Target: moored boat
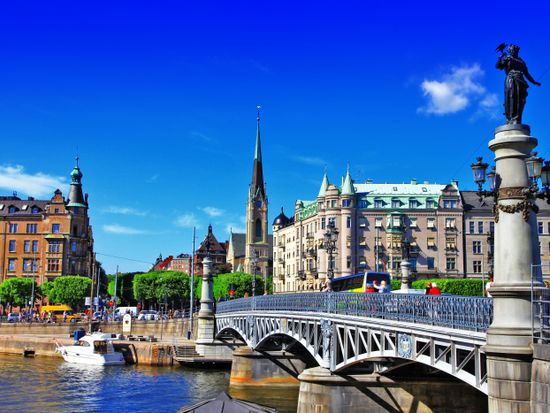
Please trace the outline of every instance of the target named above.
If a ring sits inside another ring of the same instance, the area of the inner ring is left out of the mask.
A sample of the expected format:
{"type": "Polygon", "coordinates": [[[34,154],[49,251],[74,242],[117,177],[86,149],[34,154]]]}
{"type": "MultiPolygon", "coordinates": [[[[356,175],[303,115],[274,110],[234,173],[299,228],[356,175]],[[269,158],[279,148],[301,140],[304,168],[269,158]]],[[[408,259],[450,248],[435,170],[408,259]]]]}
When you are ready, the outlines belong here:
{"type": "Polygon", "coordinates": [[[113,339],[110,334],[96,332],[89,335],[86,335],[80,338],[72,345],[63,345],[57,344],[56,351],[60,353],[66,362],[93,365],[121,365],[126,363],[122,353],[115,350],[112,341],[113,339]]]}

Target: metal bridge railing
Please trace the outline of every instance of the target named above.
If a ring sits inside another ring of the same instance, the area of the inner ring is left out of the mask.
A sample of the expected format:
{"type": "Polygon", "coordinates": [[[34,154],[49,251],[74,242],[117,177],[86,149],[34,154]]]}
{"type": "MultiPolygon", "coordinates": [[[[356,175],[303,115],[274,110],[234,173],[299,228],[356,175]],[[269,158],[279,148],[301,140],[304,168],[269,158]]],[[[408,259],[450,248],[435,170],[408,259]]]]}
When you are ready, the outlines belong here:
{"type": "Polygon", "coordinates": [[[541,287],[541,288],[532,288],[533,318],[533,342],[541,344],[550,344],[550,288],[541,287]]]}
{"type": "Polygon", "coordinates": [[[452,296],[435,296],[411,294],[320,293],[298,293],[294,294],[281,294],[239,299],[217,303],[217,313],[221,314],[234,312],[273,311],[309,312],[371,317],[399,321],[483,332],[487,330],[492,320],[493,305],[492,298],[452,296]]]}

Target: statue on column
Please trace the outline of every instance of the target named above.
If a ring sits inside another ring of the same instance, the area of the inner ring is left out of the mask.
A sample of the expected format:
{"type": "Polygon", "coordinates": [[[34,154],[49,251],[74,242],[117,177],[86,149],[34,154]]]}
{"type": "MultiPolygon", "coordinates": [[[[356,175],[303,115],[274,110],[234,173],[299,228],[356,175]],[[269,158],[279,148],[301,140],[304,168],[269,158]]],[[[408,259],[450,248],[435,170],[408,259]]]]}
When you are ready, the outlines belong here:
{"type": "Polygon", "coordinates": [[[526,64],[518,55],[520,47],[512,44],[507,45],[503,43],[497,47],[497,51],[501,52],[496,64],[496,69],[504,70],[506,74],[504,99],[505,115],[507,120],[507,124],[521,124],[523,111],[528,93],[527,92],[529,85],[525,79],[535,85],[540,86],[542,83],[536,82],[529,72],[526,64]]]}

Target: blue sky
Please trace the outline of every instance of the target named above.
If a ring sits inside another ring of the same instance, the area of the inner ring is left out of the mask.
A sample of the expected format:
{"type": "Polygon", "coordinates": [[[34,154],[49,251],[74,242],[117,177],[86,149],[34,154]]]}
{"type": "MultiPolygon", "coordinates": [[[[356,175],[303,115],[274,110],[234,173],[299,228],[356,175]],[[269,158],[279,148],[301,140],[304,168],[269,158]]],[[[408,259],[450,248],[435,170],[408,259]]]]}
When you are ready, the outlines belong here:
{"type": "Polygon", "coordinates": [[[48,198],[59,185],[65,193],[76,153],[80,156],[84,188],[90,195],[90,211],[98,255],[108,272],[145,270],[157,256],[191,252],[191,228],[195,224],[200,242],[210,222],[218,239],[226,240],[229,228],[243,232],[247,190],[251,178],[257,103],[262,105],[262,149],[271,221],[283,207],[290,212],[296,199],[315,198],[326,166],[330,182],[338,182],[348,163],[355,181],[406,182],[413,178],[441,183],[457,178],[462,189],[473,189],[469,165],[477,154],[490,158],[486,143],[502,120],[502,94],[504,74],[494,69],[497,45],[502,42],[518,43],[532,75],[544,85],[530,88],[524,119],[539,140],[539,153],[550,157],[549,139],[550,75],[541,76],[550,65],[547,2],[471,2],[467,1],[431,2],[299,2],[49,2],[27,1],[0,5],[0,193],[48,198]]]}

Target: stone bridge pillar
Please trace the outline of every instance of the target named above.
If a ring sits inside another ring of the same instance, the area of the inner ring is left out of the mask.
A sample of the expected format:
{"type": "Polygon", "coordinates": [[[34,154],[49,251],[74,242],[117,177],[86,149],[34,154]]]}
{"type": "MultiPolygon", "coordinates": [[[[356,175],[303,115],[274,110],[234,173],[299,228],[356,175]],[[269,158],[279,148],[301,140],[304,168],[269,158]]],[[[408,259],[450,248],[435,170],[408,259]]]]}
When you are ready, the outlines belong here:
{"type": "Polygon", "coordinates": [[[201,299],[200,304],[201,304],[198,316],[198,330],[196,344],[202,344],[211,343],[214,341],[215,333],[215,316],[213,307],[214,303],[213,293],[212,278],[211,272],[212,262],[210,258],[207,255],[202,262],[203,267],[202,284],[201,299]]]}
{"type": "Polygon", "coordinates": [[[490,290],[494,305],[494,314],[493,321],[487,333],[487,345],[483,348],[487,355],[489,406],[490,412],[530,412],[531,365],[532,361],[531,332],[531,316],[532,308],[530,300],[531,278],[531,264],[540,264],[536,213],[532,207],[533,200],[525,195],[525,190],[529,184],[525,161],[537,144],[537,140],[530,136],[530,128],[526,125],[505,125],[496,128],[494,139],[489,142],[489,147],[495,154],[498,195],[498,204],[495,210],[494,267],[494,285],[490,290]]]}

